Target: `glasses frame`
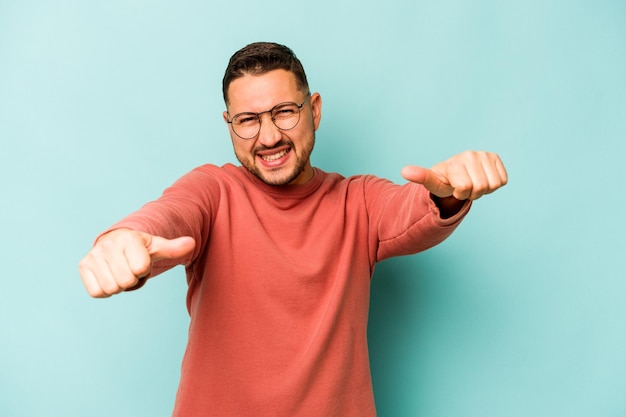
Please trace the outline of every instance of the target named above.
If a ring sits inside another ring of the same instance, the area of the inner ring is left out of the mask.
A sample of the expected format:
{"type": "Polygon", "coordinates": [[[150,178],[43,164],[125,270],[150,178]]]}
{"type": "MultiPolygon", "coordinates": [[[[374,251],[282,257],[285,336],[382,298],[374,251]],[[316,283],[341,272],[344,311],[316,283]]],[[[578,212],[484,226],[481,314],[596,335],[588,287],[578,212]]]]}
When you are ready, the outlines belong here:
{"type": "Polygon", "coordinates": [[[293,129],[299,124],[300,118],[300,113],[304,105],[310,97],[310,94],[308,94],[300,105],[294,102],[283,102],[279,103],[273,107],[269,110],[257,113],[251,112],[242,112],[235,115],[229,120],[227,120],[227,123],[230,124],[233,131],[238,137],[244,140],[249,140],[254,138],[258,136],[260,132],[262,122],[261,115],[266,113],[270,113],[270,118],[272,122],[279,130],[284,131],[288,131],[293,129]],[[285,129],[277,126],[273,116],[272,115],[273,111],[279,107],[286,105],[295,105],[298,110],[298,119],[292,128],[285,129]],[[234,127],[233,122],[236,118],[243,115],[254,116],[258,121],[258,131],[252,136],[248,137],[244,137],[239,134],[234,127]]]}

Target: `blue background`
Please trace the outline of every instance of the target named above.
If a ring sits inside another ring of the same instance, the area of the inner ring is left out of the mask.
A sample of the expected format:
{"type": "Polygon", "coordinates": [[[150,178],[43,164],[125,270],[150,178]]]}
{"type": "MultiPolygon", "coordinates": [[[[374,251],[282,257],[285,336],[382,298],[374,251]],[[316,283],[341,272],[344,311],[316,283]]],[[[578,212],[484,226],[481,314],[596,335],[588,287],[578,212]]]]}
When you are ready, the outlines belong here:
{"type": "Polygon", "coordinates": [[[500,191],[476,202],[469,217],[449,240],[426,253],[381,262],[375,272],[369,330],[374,389],[380,416],[595,416],[626,416],[626,313],[624,192],[626,139],[626,1],[402,1],[230,2],[113,0],[108,2],[0,0],[0,233],[0,416],[168,416],[173,404],[187,332],[184,273],[181,267],[166,273],[139,291],[105,300],[90,299],[82,287],[76,266],[98,232],[149,200],[186,171],[205,162],[220,164],[235,160],[222,117],[221,78],[230,54],[251,41],[268,40],[289,44],[304,63],[312,89],[322,94],[325,108],[312,163],[326,170],[350,174],[371,173],[402,182],[399,171],[406,164],[429,166],[467,148],[499,152],[508,167],[511,183],[500,191]]]}

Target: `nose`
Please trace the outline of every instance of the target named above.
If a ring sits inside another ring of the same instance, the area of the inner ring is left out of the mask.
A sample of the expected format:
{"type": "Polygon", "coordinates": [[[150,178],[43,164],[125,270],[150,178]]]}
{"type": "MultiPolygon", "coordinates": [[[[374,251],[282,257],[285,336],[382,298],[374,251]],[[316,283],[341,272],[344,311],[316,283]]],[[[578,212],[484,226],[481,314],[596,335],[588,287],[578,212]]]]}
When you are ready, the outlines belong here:
{"type": "Polygon", "coordinates": [[[271,114],[269,113],[259,114],[260,120],[260,128],[257,140],[259,142],[263,145],[269,148],[273,147],[275,144],[281,140],[282,134],[280,130],[274,123],[271,118],[271,114]]]}

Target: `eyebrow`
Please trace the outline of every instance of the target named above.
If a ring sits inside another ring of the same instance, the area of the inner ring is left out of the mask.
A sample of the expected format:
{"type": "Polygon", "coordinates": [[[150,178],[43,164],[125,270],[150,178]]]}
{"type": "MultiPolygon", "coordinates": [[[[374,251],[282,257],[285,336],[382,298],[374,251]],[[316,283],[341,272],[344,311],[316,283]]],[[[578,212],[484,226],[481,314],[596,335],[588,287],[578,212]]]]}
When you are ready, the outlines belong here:
{"type": "MultiPolygon", "coordinates": [[[[267,110],[259,112],[247,111],[238,112],[233,114],[232,117],[243,114],[250,114],[259,115],[265,113],[271,112],[273,109],[282,104],[287,104],[291,103],[295,104],[300,107],[302,107],[310,95],[310,92],[308,92],[300,104],[298,104],[298,101],[282,101],[274,105],[274,106],[267,110]]],[[[227,113],[230,117],[231,113],[227,107],[227,113]]]]}

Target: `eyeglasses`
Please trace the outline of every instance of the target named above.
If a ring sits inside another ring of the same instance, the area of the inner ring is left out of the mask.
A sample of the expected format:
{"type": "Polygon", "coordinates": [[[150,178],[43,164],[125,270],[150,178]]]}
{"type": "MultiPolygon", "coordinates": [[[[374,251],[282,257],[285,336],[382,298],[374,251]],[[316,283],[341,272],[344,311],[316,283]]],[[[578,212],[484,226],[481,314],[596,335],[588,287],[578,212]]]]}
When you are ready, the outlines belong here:
{"type": "Polygon", "coordinates": [[[227,120],[227,123],[231,124],[233,130],[238,137],[246,140],[254,138],[259,134],[261,126],[261,115],[265,113],[269,113],[272,121],[277,128],[281,130],[290,130],[296,127],[299,122],[300,116],[300,111],[309,97],[308,95],[300,105],[293,102],[289,102],[279,103],[270,110],[258,113],[248,112],[239,113],[233,116],[231,120],[227,120]]]}

